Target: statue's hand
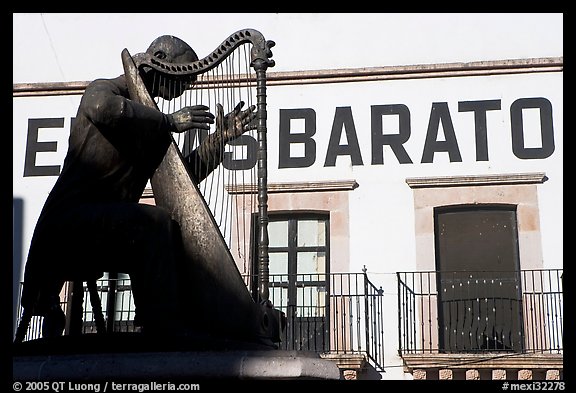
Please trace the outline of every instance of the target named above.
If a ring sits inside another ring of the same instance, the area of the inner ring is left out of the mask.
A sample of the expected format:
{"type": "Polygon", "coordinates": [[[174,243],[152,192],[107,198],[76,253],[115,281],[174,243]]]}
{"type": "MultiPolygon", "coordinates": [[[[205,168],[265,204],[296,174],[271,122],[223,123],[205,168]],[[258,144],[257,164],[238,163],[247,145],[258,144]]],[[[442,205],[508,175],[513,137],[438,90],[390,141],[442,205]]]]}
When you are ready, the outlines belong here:
{"type": "Polygon", "coordinates": [[[197,105],[185,107],[173,113],[168,115],[169,120],[172,126],[173,132],[181,133],[190,129],[202,129],[209,130],[209,124],[214,123],[214,115],[208,111],[208,107],[204,105],[197,105]]]}
{"type": "Polygon", "coordinates": [[[221,133],[224,143],[227,143],[235,139],[247,131],[250,130],[256,129],[255,117],[256,119],[255,105],[251,105],[248,109],[242,111],[241,109],[244,105],[244,101],[240,101],[234,109],[233,111],[224,116],[223,112],[223,108],[221,104],[217,104],[216,128],[216,132],[221,133]]]}

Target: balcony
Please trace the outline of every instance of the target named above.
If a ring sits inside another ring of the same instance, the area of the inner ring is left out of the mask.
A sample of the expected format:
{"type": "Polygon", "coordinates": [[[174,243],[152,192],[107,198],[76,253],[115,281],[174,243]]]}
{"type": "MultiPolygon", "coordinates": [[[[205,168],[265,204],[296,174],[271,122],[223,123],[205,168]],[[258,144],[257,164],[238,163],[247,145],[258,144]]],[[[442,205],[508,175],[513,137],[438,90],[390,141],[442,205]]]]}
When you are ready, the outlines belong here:
{"type": "Polygon", "coordinates": [[[469,368],[471,363],[489,362],[492,369],[557,369],[562,367],[563,349],[563,294],[561,269],[525,270],[513,272],[493,271],[458,271],[444,272],[434,271],[397,273],[398,291],[398,343],[399,353],[408,369],[413,370],[420,369],[469,368]]]}
{"type": "MultiPolygon", "coordinates": [[[[384,367],[383,291],[375,287],[368,278],[367,273],[357,273],[303,274],[292,275],[284,274],[271,274],[269,279],[270,299],[276,308],[284,312],[287,317],[287,324],[279,349],[317,352],[324,358],[335,361],[343,371],[350,370],[358,370],[371,367],[378,371],[383,371],[384,367]]],[[[133,322],[135,309],[129,278],[105,278],[97,281],[97,289],[102,306],[107,332],[131,332],[135,330],[133,322]]],[[[77,308],[82,314],[81,334],[96,334],[96,320],[90,301],[84,301],[82,309],[77,308]]],[[[65,285],[61,298],[61,305],[69,321],[74,320],[71,316],[73,307],[71,285],[65,285]]],[[[25,339],[32,340],[40,337],[42,319],[34,316],[25,339]]],[[[255,283],[252,277],[244,276],[248,289],[252,288],[255,283]]],[[[75,328],[68,323],[64,334],[70,334],[75,328]]],[[[84,299],[88,299],[89,294],[85,288],[84,299]]]]}

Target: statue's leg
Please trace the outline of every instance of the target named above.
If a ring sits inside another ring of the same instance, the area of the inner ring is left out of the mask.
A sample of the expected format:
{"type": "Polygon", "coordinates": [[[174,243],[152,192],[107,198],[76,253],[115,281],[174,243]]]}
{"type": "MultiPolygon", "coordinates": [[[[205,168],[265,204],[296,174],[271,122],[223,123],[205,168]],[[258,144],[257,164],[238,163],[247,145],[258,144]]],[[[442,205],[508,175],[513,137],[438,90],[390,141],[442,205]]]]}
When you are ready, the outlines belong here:
{"type": "Polygon", "coordinates": [[[138,318],[143,325],[157,329],[168,329],[179,322],[182,311],[179,305],[179,278],[182,274],[179,270],[180,234],[177,225],[164,209],[150,205],[121,203],[100,205],[91,209],[91,215],[97,221],[98,231],[92,231],[90,243],[93,243],[90,248],[96,251],[97,258],[90,258],[93,265],[92,269],[129,274],[131,281],[138,318]]]}
{"type": "Polygon", "coordinates": [[[59,297],[55,296],[51,298],[51,304],[49,308],[44,317],[42,325],[42,337],[46,338],[49,337],[57,337],[62,335],[64,331],[66,323],[66,317],[60,305],[60,301],[59,297]]]}

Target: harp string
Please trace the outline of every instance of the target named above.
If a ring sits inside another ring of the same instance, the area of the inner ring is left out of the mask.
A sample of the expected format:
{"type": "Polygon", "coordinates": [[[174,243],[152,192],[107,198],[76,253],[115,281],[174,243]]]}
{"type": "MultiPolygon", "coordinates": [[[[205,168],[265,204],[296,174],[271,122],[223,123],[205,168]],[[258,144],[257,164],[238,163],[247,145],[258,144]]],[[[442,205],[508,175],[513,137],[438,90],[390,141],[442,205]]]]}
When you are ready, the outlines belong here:
{"type": "MultiPolygon", "coordinates": [[[[257,172],[256,164],[251,169],[230,170],[225,168],[222,162],[212,162],[204,168],[204,172],[195,175],[203,179],[197,186],[207,204],[229,248],[236,244],[236,254],[238,267],[243,266],[244,273],[249,271],[251,224],[251,214],[257,210],[256,195],[254,192],[229,194],[224,187],[238,187],[249,184],[256,184],[257,172]],[[211,173],[206,173],[209,167],[215,168],[211,173]]],[[[186,106],[205,105],[213,115],[218,115],[216,103],[223,106],[223,115],[230,113],[241,100],[246,103],[240,110],[245,110],[254,104],[255,86],[255,74],[250,64],[250,45],[244,44],[231,53],[224,61],[214,68],[197,76],[196,81],[181,96],[171,100],[156,98],[157,107],[164,113],[172,113],[186,106]]],[[[198,129],[191,130],[184,133],[173,133],[174,139],[184,157],[200,146],[204,139],[216,131],[216,124],[212,124],[208,132],[198,129]]],[[[248,154],[255,154],[246,146],[224,146],[222,141],[220,148],[222,153],[230,154],[233,162],[249,159],[248,154]]],[[[154,85],[171,93],[177,89],[176,81],[161,75],[154,79],[154,85]]],[[[257,140],[256,130],[249,130],[243,135],[248,135],[257,140]]],[[[197,154],[193,168],[202,168],[197,154]]]]}
{"type": "MultiPolygon", "coordinates": [[[[230,230],[228,219],[229,208],[231,208],[230,202],[231,198],[227,194],[225,198],[221,207],[222,211],[221,215],[221,219],[224,224],[224,228],[225,232],[230,230]]],[[[234,71],[232,65],[234,54],[236,52],[232,52],[231,56],[224,65],[223,73],[234,76],[234,71]]],[[[226,86],[222,93],[227,95],[227,103],[235,103],[235,90],[230,86],[226,86]]],[[[222,171],[222,184],[235,184],[231,180],[232,175],[232,171],[222,171]]],[[[222,146],[223,152],[225,151],[226,147],[222,146]]],[[[225,113],[229,113],[228,109],[225,113]]]]}
{"type": "MultiPolygon", "coordinates": [[[[248,237],[252,235],[251,226],[251,215],[257,211],[256,194],[251,192],[247,193],[236,193],[235,196],[237,205],[249,207],[250,215],[241,215],[242,223],[237,220],[237,231],[240,235],[241,228],[243,242],[238,242],[238,254],[244,263],[244,271],[249,272],[248,261],[250,256],[248,246],[253,243],[248,237]],[[244,249],[239,249],[242,244],[244,249]],[[240,204],[237,199],[241,198],[240,204]]],[[[238,62],[246,65],[245,78],[244,82],[247,92],[254,92],[255,88],[252,83],[250,62],[250,55],[249,51],[245,49],[242,53],[242,58],[239,57],[238,62]]],[[[257,174],[257,169],[255,164],[252,170],[248,172],[248,180],[246,177],[246,171],[241,171],[241,180],[242,184],[256,184],[257,174]]],[[[246,94],[246,99],[248,107],[254,105],[253,94],[246,94]]],[[[249,131],[252,138],[257,141],[256,133],[258,132],[254,129],[249,131]]],[[[240,85],[242,79],[238,78],[239,82],[240,85]]]]}

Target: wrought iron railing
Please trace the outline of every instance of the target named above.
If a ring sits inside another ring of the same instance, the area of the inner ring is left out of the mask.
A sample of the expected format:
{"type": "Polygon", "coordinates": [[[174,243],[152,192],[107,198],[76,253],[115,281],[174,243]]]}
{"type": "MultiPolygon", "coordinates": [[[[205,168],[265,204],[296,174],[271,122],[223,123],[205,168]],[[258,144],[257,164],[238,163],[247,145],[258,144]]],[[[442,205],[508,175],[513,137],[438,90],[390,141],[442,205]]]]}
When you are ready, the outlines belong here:
{"type": "MultiPolygon", "coordinates": [[[[287,324],[280,346],[288,350],[302,350],[335,354],[364,354],[369,362],[379,371],[383,371],[384,363],[383,291],[370,282],[366,273],[362,273],[296,274],[270,274],[270,299],[274,306],[286,314],[287,324]]],[[[249,288],[251,284],[250,277],[245,277],[249,288]]]]}
{"type": "MultiPolygon", "coordinates": [[[[284,312],[287,318],[286,330],[279,345],[281,349],[334,354],[362,354],[376,370],[383,371],[384,363],[383,291],[372,284],[368,278],[367,273],[355,273],[303,274],[292,275],[284,274],[269,274],[270,300],[276,308],[284,312]]],[[[135,329],[133,322],[135,310],[129,278],[112,279],[106,278],[97,281],[98,293],[100,297],[108,332],[129,332],[135,329]]],[[[96,333],[96,324],[93,310],[86,293],[82,311],[83,316],[82,334],[96,333]]],[[[41,337],[41,317],[34,317],[25,339],[25,341],[41,337]]],[[[70,313],[71,290],[66,285],[60,299],[62,307],[68,317],[70,313]]],[[[246,285],[250,288],[253,283],[252,277],[245,276],[246,285]]]]}
{"type": "Polygon", "coordinates": [[[563,307],[562,268],[541,270],[525,270],[513,272],[481,271],[441,272],[437,271],[397,272],[398,288],[398,345],[400,354],[500,352],[525,353],[563,353],[563,307]]]}

